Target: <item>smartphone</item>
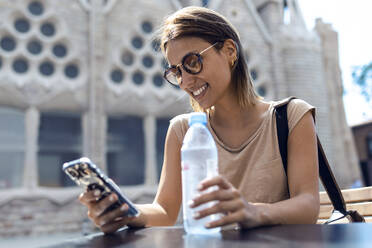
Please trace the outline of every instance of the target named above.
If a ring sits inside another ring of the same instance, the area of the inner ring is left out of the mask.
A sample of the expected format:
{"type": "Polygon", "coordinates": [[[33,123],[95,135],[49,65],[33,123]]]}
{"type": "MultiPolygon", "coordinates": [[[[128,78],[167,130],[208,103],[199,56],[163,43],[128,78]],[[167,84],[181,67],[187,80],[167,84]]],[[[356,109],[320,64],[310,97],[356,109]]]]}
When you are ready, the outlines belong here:
{"type": "Polygon", "coordinates": [[[122,194],[119,187],[98,168],[89,158],[84,157],[79,159],[64,163],[63,166],[63,170],[77,185],[81,186],[85,190],[95,190],[97,189],[101,191],[101,195],[98,201],[100,201],[111,193],[115,193],[118,197],[118,201],[105,210],[106,213],[119,207],[125,203],[129,206],[128,216],[132,217],[136,217],[139,215],[139,211],[129,199],[122,194]]]}

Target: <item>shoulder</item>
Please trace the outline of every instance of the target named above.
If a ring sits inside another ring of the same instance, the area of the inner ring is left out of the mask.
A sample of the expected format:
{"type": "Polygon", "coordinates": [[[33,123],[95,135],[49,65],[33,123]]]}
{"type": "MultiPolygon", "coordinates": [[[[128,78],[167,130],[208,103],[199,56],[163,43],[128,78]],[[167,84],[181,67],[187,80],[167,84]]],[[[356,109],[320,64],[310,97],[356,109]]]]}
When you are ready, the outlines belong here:
{"type": "Polygon", "coordinates": [[[316,112],[315,111],[315,107],[310,104],[307,102],[301,99],[293,98],[286,98],[286,99],[276,102],[275,102],[274,106],[278,107],[288,103],[287,108],[287,113],[289,132],[291,132],[296,125],[303,117],[307,112],[311,113],[314,120],[315,122],[315,116],[316,112]]]}
{"type": "Polygon", "coordinates": [[[307,112],[311,112],[312,115],[315,122],[315,107],[310,104],[307,102],[301,99],[292,99],[289,103],[287,109],[289,132],[291,132],[291,131],[302,118],[307,112]]]}
{"type": "Polygon", "coordinates": [[[188,123],[189,115],[191,114],[182,114],[175,117],[170,120],[170,125],[169,129],[175,133],[178,139],[178,140],[182,142],[183,138],[186,133],[188,129],[188,123]]]}
{"type": "Polygon", "coordinates": [[[315,119],[315,107],[304,100],[295,98],[296,99],[293,99],[289,102],[287,110],[288,114],[288,116],[293,115],[299,114],[302,115],[309,111],[311,111],[312,114],[315,119]]]}

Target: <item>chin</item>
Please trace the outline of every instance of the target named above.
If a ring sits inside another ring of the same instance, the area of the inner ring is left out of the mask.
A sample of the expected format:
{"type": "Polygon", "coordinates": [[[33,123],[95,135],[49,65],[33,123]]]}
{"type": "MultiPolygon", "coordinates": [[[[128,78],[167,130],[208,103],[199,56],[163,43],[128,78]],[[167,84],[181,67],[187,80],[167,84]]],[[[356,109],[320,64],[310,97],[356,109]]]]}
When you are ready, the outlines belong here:
{"type": "Polygon", "coordinates": [[[211,108],[213,105],[212,104],[202,103],[198,103],[201,108],[205,110],[211,108]]]}

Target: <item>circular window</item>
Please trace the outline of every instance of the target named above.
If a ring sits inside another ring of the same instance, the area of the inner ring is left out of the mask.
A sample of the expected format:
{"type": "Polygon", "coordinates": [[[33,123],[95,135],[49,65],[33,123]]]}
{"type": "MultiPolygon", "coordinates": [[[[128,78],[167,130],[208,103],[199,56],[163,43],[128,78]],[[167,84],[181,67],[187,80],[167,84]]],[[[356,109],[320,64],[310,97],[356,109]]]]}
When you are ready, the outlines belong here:
{"type": "Polygon", "coordinates": [[[55,29],[54,24],[53,24],[49,22],[45,23],[43,23],[40,29],[41,33],[45,36],[50,37],[54,35],[55,33],[55,29]]]}
{"type": "Polygon", "coordinates": [[[30,12],[32,14],[36,16],[40,16],[44,11],[43,5],[39,2],[38,1],[34,1],[32,2],[28,5],[28,9],[30,12]]]}
{"type": "Polygon", "coordinates": [[[132,65],[134,61],[134,57],[132,53],[128,51],[125,51],[122,55],[121,59],[123,63],[123,64],[128,66],[132,65]]]}
{"type": "Polygon", "coordinates": [[[253,70],[250,70],[250,74],[252,79],[255,80],[257,79],[258,75],[256,70],[255,69],[251,69],[253,70]]]}
{"type": "Polygon", "coordinates": [[[133,38],[131,42],[134,48],[135,47],[137,49],[139,49],[143,47],[143,41],[141,37],[136,36],[136,37],[133,38]]]}
{"type": "Polygon", "coordinates": [[[152,48],[155,52],[159,52],[161,50],[160,47],[160,41],[157,39],[156,39],[152,41],[151,44],[152,48]]]}
{"type": "Polygon", "coordinates": [[[65,57],[67,53],[67,49],[65,45],[63,44],[57,44],[53,46],[53,54],[57,57],[61,58],[65,57]]]}
{"type": "Polygon", "coordinates": [[[27,72],[28,68],[28,63],[25,59],[21,58],[19,58],[14,61],[12,67],[13,65],[13,70],[18,73],[22,73],[20,74],[27,72]]]}
{"type": "Polygon", "coordinates": [[[77,65],[73,64],[70,64],[65,67],[64,72],[66,76],[67,77],[72,79],[76,78],[79,74],[79,69],[77,65]]]}
{"type": "Polygon", "coordinates": [[[124,72],[123,74],[122,70],[118,69],[114,69],[114,71],[113,69],[110,75],[111,79],[114,83],[121,83],[123,81],[124,77],[124,72]]]}
{"type": "Polygon", "coordinates": [[[153,29],[153,27],[151,23],[152,22],[146,21],[145,20],[142,24],[142,30],[146,33],[151,33],[153,29]]]}
{"type": "Polygon", "coordinates": [[[207,7],[209,2],[209,0],[202,0],[202,5],[203,7],[207,7]]]}
{"type": "Polygon", "coordinates": [[[143,65],[148,68],[151,68],[153,66],[154,62],[153,58],[151,56],[147,55],[142,59],[142,61],[143,65]]]}
{"type": "Polygon", "coordinates": [[[17,31],[21,33],[25,33],[29,31],[30,29],[30,25],[29,21],[23,18],[22,18],[15,20],[14,26],[17,31]]]}
{"type": "Polygon", "coordinates": [[[164,82],[164,80],[161,74],[159,72],[157,75],[156,73],[153,77],[153,84],[158,87],[159,87],[163,86],[164,82]]]}
{"type": "Polygon", "coordinates": [[[257,90],[257,91],[260,96],[265,96],[267,92],[266,91],[266,87],[262,86],[259,86],[257,90]]]}
{"type": "Polygon", "coordinates": [[[132,78],[135,84],[139,85],[143,84],[144,80],[144,76],[143,73],[138,71],[139,72],[136,72],[134,73],[132,78]]]}
{"type": "Polygon", "coordinates": [[[27,50],[32,54],[36,55],[41,53],[42,49],[42,45],[39,41],[35,40],[31,41],[27,44],[27,50]]]}
{"type": "Polygon", "coordinates": [[[50,62],[44,62],[39,66],[39,70],[41,74],[47,76],[51,76],[54,72],[54,65],[50,62]]]}
{"type": "Polygon", "coordinates": [[[1,48],[5,51],[12,51],[16,48],[16,44],[15,40],[11,37],[10,36],[6,36],[1,39],[0,44],[1,48]]]}

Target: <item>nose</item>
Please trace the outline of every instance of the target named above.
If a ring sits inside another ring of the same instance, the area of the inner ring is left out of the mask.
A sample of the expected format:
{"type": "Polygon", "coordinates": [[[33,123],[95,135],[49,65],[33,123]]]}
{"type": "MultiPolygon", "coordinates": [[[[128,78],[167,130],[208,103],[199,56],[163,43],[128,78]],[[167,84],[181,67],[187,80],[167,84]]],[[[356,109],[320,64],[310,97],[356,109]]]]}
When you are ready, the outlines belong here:
{"type": "Polygon", "coordinates": [[[195,81],[195,76],[189,73],[181,66],[180,65],[179,69],[181,72],[181,83],[178,85],[182,88],[186,88],[195,81]]]}

